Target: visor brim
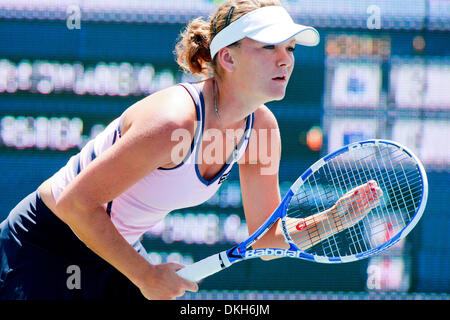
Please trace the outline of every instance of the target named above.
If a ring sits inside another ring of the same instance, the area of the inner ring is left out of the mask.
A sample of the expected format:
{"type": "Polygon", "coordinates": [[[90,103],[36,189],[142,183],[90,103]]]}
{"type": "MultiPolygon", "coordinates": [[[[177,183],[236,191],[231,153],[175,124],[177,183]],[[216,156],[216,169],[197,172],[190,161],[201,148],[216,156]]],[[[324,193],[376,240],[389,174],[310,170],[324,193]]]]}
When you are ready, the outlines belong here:
{"type": "Polygon", "coordinates": [[[249,38],[256,41],[268,44],[278,44],[286,41],[290,39],[295,37],[296,43],[300,45],[309,46],[316,46],[320,41],[320,37],[318,31],[312,27],[302,25],[293,23],[289,23],[285,24],[280,24],[272,25],[249,34],[246,36],[249,38]]]}

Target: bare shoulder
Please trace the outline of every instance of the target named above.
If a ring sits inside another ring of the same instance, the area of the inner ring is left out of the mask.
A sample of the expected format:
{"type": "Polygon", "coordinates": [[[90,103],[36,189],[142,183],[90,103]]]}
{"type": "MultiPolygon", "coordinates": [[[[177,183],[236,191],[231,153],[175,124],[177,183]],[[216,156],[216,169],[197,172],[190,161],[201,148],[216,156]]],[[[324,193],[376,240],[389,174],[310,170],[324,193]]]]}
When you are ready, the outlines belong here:
{"type": "Polygon", "coordinates": [[[261,105],[255,112],[255,119],[254,128],[255,130],[262,129],[278,129],[278,123],[276,118],[272,111],[265,105],[261,105]]]}
{"type": "Polygon", "coordinates": [[[137,126],[143,130],[148,130],[152,131],[156,128],[171,130],[178,128],[186,129],[193,132],[196,118],[196,113],[193,101],[188,92],[181,86],[175,85],[154,93],[146,97],[132,105],[124,112],[123,123],[123,132],[125,133],[132,126],[137,126]]]}

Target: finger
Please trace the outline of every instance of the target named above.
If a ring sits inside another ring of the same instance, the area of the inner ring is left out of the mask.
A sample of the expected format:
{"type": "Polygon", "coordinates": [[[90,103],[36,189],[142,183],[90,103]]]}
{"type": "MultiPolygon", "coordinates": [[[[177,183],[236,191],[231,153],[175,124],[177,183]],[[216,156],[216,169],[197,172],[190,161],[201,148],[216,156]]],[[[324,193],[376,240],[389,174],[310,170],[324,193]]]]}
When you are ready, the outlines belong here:
{"type": "Polygon", "coordinates": [[[367,182],[367,185],[374,188],[377,187],[378,187],[378,185],[376,181],[375,180],[371,180],[367,182]]]}
{"type": "Polygon", "coordinates": [[[380,188],[376,188],[378,189],[375,189],[374,193],[374,197],[373,206],[377,206],[381,203],[381,199],[383,196],[383,192],[380,188]]]}
{"type": "Polygon", "coordinates": [[[177,263],[171,262],[167,263],[167,264],[173,271],[177,271],[184,268],[186,266],[177,263]]]}
{"type": "Polygon", "coordinates": [[[377,182],[374,180],[370,180],[364,184],[360,185],[357,186],[350,190],[348,193],[352,195],[356,195],[371,189],[372,188],[377,188],[378,186],[377,182]]]}
{"type": "MultiPolygon", "coordinates": [[[[195,282],[190,281],[182,277],[177,274],[177,276],[181,279],[183,287],[187,289],[186,290],[194,292],[197,292],[199,288],[198,287],[197,283],[195,282]]],[[[172,265],[174,265],[175,271],[177,271],[186,267],[175,263],[172,265]]]]}
{"type": "Polygon", "coordinates": [[[199,290],[198,284],[194,282],[189,281],[183,278],[183,284],[187,291],[196,292],[199,290]]]}
{"type": "Polygon", "coordinates": [[[381,198],[383,194],[383,190],[382,192],[381,188],[377,187],[372,187],[371,190],[371,196],[375,199],[373,200],[381,198]]]}
{"type": "Polygon", "coordinates": [[[198,285],[195,283],[191,283],[191,287],[186,290],[193,292],[197,292],[199,289],[198,285]]]}
{"type": "Polygon", "coordinates": [[[363,184],[363,188],[364,192],[369,193],[372,191],[372,192],[379,187],[375,180],[369,180],[364,186],[363,184]]]}

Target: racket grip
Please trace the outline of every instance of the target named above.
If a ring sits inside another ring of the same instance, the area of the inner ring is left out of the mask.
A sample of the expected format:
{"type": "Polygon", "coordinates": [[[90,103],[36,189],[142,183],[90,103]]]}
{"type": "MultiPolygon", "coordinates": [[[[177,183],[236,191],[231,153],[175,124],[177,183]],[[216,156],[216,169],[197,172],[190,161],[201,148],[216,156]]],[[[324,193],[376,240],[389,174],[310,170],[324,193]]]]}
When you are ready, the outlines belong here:
{"type": "Polygon", "coordinates": [[[219,253],[213,255],[203,259],[191,265],[189,265],[177,271],[178,275],[190,281],[194,282],[198,282],[203,279],[209,276],[218,272],[227,267],[231,264],[228,259],[224,250],[223,252],[219,253]]]}

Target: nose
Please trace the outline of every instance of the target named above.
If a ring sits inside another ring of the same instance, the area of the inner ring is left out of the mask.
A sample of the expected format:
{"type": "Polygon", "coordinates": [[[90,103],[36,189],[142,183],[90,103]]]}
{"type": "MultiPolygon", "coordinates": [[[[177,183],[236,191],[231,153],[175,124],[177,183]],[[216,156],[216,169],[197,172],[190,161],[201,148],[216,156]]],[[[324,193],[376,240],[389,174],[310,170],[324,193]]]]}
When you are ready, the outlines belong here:
{"type": "Polygon", "coordinates": [[[293,63],[294,59],[292,52],[288,51],[285,47],[280,47],[278,51],[277,58],[277,62],[278,66],[290,67],[293,63]]]}

